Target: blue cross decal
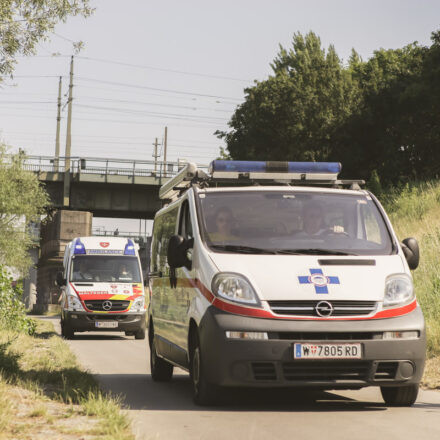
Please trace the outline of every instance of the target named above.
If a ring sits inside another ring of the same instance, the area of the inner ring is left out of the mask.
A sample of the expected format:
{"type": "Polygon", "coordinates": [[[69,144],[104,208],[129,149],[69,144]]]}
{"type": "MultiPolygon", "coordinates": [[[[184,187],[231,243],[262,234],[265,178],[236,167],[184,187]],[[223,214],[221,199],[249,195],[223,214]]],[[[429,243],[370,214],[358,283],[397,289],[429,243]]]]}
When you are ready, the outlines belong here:
{"type": "Polygon", "coordinates": [[[322,269],[310,269],[310,276],[298,276],[299,284],[313,284],[315,288],[315,294],[329,294],[327,286],[329,284],[340,284],[339,278],[336,276],[324,276],[322,269]]]}

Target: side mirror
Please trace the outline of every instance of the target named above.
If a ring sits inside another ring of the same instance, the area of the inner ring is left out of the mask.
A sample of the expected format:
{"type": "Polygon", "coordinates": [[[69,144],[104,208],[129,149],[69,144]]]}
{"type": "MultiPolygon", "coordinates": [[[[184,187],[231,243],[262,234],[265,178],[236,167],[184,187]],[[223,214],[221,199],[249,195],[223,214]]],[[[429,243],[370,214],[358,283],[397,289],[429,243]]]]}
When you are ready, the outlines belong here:
{"type": "Polygon", "coordinates": [[[407,238],[402,241],[402,249],[410,269],[414,270],[418,267],[420,258],[419,248],[417,240],[414,238],[407,238]]]}
{"type": "Polygon", "coordinates": [[[63,272],[59,271],[56,275],[56,284],[60,287],[64,286],[66,285],[66,281],[63,276],[63,272]]]}
{"type": "Polygon", "coordinates": [[[194,239],[188,240],[179,235],[173,235],[169,241],[167,255],[168,263],[171,268],[175,269],[183,266],[190,270],[192,265],[191,261],[188,257],[188,250],[193,247],[194,239]]]}

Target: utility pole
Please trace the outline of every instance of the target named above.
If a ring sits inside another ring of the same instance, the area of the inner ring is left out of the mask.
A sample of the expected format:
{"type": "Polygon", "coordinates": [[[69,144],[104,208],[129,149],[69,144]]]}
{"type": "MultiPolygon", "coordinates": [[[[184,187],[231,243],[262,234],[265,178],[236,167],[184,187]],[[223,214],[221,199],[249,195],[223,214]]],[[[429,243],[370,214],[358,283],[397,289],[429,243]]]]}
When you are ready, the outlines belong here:
{"type": "Polygon", "coordinates": [[[70,70],[70,75],[68,105],[67,129],[66,136],[65,163],[64,187],[63,196],[63,206],[68,207],[70,203],[70,173],[71,163],[70,159],[71,153],[71,132],[72,112],[73,90],[73,76],[74,58],[72,55],[71,59],[70,70]]]}
{"type": "Polygon", "coordinates": [[[60,75],[59,80],[58,98],[57,107],[57,117],[56,136],[55,157],[54,166],[55,164],[55,172],[59,172],[59,167],[60,145],[60,132],[61,110],[61,105],[62,83],[62,78],[60,75]]]}
{"type": "Polygon", "coordinates": [[[165,127],[164,140],[164,174],[163,172],[164,177],[166,177],[167,169],[166,169],[167,151],[167,127],[165,127]]]}
{"type": "Polygon", "coordinates": [[[159,156],[158,153],[158,138],[155,138],[155,142],[153,144],[155,148],[154,149],[154,154],[152,155],[154,158],[154,173],[156,176],[157,170],[157,160],[159,156]]]}

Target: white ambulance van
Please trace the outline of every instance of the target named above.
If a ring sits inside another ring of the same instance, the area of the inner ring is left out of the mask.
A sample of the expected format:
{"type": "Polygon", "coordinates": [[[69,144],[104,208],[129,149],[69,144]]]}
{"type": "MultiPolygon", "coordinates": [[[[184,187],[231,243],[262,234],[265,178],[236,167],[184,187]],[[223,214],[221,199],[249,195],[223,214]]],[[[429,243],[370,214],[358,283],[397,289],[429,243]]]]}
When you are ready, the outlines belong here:
{"type": "Polygon", "coordinates": [[[189,163],[180,173],[161,188],[159,197],[170,202],[156,214],[153,231],[150,280],[151,293],[148,315],[152,378],[156,381],[171,380],[174,365],[188,370],[193,384],[195,402],[201,404],[214,403],[219,391],[229,387],[316,387],[322,389],[357,389],[368,386],[379,386],[384,400],[387,405],[410,406],[415,402],[424,368],[426,341],[424,318],[415,296],[410,269],[416,269],[420,252],[415,238],[399,241],[381,204],[369,191],[360,188],[361,181],[338,181],[341,164],[335,163],[217,161],[212,162],[208,175],[189,163]]]}
{"type": "Polygon", "coordinates": [[[66,246],[64,257],[64,271],[57,274],[57,284],[62,288],[61,303],[61,323],[62,335],[69,339],[73,338],[75,332],[94,331],[122,331],[139,339],[145,339],[146,323],[146,306],[142,273],[137,246],[131,239],[119,237],[77,237],[66,246]]]}

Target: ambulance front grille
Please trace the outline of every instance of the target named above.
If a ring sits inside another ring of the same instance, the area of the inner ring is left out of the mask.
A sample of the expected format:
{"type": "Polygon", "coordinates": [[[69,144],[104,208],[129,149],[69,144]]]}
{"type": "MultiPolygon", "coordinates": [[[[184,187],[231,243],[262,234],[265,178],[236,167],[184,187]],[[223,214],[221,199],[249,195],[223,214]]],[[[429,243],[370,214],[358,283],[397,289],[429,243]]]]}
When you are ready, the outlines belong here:
{"type": "Polygon", "coordinates": [[[316,308],[317,304],[323,301],[330,303],[333,309],[332,313],[327,316],[360,316],[369,315],[375,311],[377,307],[377,303],[374,301],[352,301],[338,300],[334,301],[323,298],[322,300],[287,301],[267,301],[273,313],[281,315],[289,315],[304,316],[317,317],[321,316],[317,313],[316,308]]]}
{"type": "Polygon", "coordinates": [[[112,312],[117,311],[123,311],[127,309],[129,305],[130,301],[122,300],[86,300],[85,305],[88,310],[97,311],[108,311],[112,312]],[[104,308],[103,305],[104,302],[111,302],[111,308],[104,308]]]}
{"type": "Polygon", "coordinates": [[[333,381],[360,381],[367,380],[371,366],[370,362],[362,361],[303,361],[283,363],[283,373],[285,380],[292,381],[324,382],[333,381]]]}

